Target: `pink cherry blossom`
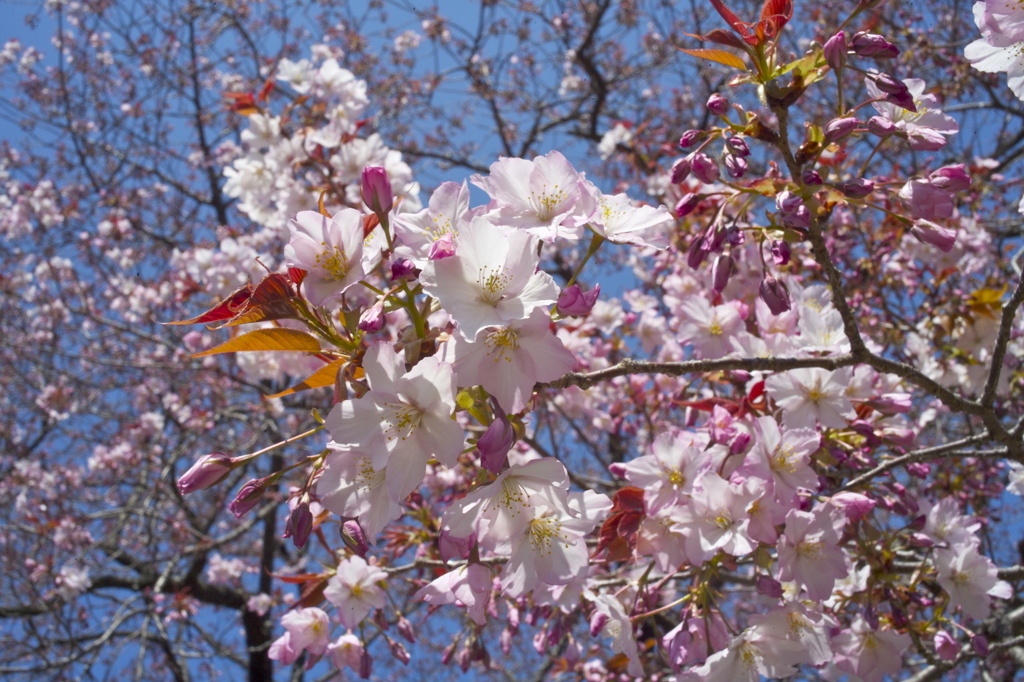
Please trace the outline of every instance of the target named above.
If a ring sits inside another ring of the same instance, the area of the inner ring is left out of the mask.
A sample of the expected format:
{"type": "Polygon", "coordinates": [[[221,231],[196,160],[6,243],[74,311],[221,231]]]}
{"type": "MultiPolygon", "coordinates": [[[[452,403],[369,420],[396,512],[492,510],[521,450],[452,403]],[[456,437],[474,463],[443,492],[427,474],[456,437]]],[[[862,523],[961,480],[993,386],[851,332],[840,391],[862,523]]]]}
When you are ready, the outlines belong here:
{"type": "Polygon", "coordinates": [[[373,266],[379,258],[379,251],[367,265],[363,261],[363,227],[362,214],[353,209],[342,209],[330,219],[314,211],[301,211],[288,223],[291,239],[284,252],[287,266],[306,270],[307,274],[302,284],[303,293],[315,305],[322,305],[338,297],[366,275],[366,265],[373,266]]]}
{"type": "Polygon", "coordinates": [[[475,218],[469,227],[461,231],[456,256],[427,262],[420,277],[425,291],[438,299],[459,325],[459,331],[466,339],[474,339],[483,328],[490,326],[501,327],[530,316],[534,309],[556,303],[559,291],[551,275],[536,270],[539,260],[536,249],[536,240],[524,232],[506,233],[481,218],[475,218]]]}
{"type": "Polygon", "coordinates": [[[344,560],[338,565],[335,575],[330,578],[324,592],[324,597],[335,606],[338,619],[346,628],[353,629],[374,609],[384,608],[387,596],[378,583],[387,579],[387,574],[378,567],[370,564],[362,557],[354,556],[344,560]]]}

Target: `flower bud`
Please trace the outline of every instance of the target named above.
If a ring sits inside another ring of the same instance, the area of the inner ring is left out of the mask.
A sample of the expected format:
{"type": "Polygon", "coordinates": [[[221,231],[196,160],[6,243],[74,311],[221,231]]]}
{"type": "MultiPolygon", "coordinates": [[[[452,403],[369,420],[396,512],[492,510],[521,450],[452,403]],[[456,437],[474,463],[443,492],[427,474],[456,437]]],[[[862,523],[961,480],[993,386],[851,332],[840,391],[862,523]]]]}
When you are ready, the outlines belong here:
{"type": "Polygon", "coordinates": [[[778,315],[791,309],[790,295],[787,288],[783,282],[768,274],[759,287],[759,296],[765,303],[773,315],[778,315]]]}
{"type": "Polygon", "coordinates": [[[758,593],[773,599],[782,599],[784,592],[781,583],[767,575],[762,574],[758,574],[755,580],[755,585],[758,593]]]}
{"type": "Polygon", "coordinates": [[[592,637],[597,637],[602,631],[609,620],[609,616],[601,611],[595,610],[591,616],[590,621],[590,633],[592,637]]]}
{"type": "Polygon", "coordinates": [[[388,638],[388,645],[393,657],[399,661],[404,665],[408,664],[411,659],[411,657],[407,650],[401,642],[388,638]]]}
{"type": "Polygon", "coordinates": [[[806,228],[810,228],[810,213],[803,201],[801,197],[788,190],[784,190],[776,196],[776,203],[780,213],[780,217],[784,225],[789,227],[806,228]]]}
{"type": "Polygon", "coordinates": [[[359,670],[359,675],[361,679],[369,679],[372,667],[372,658],[369,652],[364,649],[360,659],[359,670]]]}
{"type": "Polygon", "coordinates": [[[712,268],[713,291],[717,293],[721,293],[727,285],[734,268],[734,260],[730,255],[720,254],[716,258],[712,268]]]}
{"type": "Polygon", "coordinates": [[[953,198],[947,191],[933,185],[926,180],[914,179],[907,182],[900,190],[899,197],[904,207],[917,219],[928,221],[945,219],[951,217],[954,211],[953,198]]]}
{"type": "Polygon", "coordinates": [[[932,222],[925,220],[917,220],[912,224],[911,229],[912,234],[921,242],[934,246],[942,251],[947,253],[952,250],[956,240],[956,233],[953,229],[946,228],[932,222]]]}
{"type": "Polygon", "coordinates": [[[684,157],[675,161],[672,166],[670,180],[671,184],[678,184],[682,182],[690,175],[691,169],[691,162],[688,157],[684,157]]]}
{"type": "Polygon", "coordinates": [[[516,441],[516,431],[501,408],[495,403],[495,417],[475,445],[480,454],[482,466],[493,473],[499,473],[506,459],[508,453],[516,441]]]}
{"type": "Polygon", "coordinates": [[[456,250],[454,242],[454,233],[449,232],[436,239],[431,245],[428,250],[428,260],[438,260],[450,257],[456,255],[456,250]]]}
{"type": "Polygon", "coordinates": [[[342,540],[347,548],[355,554],[364,558],[369,548],[364,532],[357,520],[349,519],[343,523],[340,531],[342,540]]]}
{"type": "Polygon", "coordinates": [[[416,639],[414,629],[412,625],[404,616],[400,616],[398,622],[398,633],[410,643],[415,643],[416,639]]]}
{"type": "Polygon", "coordinates": [[[858,493],[850,492],[841,492],[832,496],[830,501],[833,505],[840,509],[849,520],[855,522],[860,520],[874,509],[876,502],[867,496],[858,493]]]}
{"type": "Polygon", "coordinates": [[[301,549],[307,542],[313,527],[313,517],[309,507],[308,501],[302,501],[292,510],[287,520],[283,538],[291,538],[296,548],[301,549]]]}
{"type": "Polygon", "coordinates": [[[726,154],[724,158],[724,164],[730,177],[737,179],[742,178],[745,174],[748,168],[748,164],[745,158],[731,154],[726,154]]]}
{"type": "Polygon", "coordinates": [[[677,216],[681,218],[693,212],[701,200],[702,199],[702,195],[695,193],[686,193],[676,205],[674,210],[677,216]]]}
{"type": "Polygon", "coordinates": [[[771,252],[773,256],[773,262],[779,266],[784,266],[788,264],[791,258],[791,248],[788,243],[782,240],[773,240],[771,244],[771,252]]]}
{"type": "Polygon", "coordinates": [[[961,651],[961,646],[949,633],[944,630],[939,630],[935,635],[933,640],[937,657],[941,660],[948,661],[955,660],[961,651]]]}
{"type": "Polygon", "coordinates": [[[874,183],[868,179],[860,178],[842,183],[836,187],[849,198],[862,198],[871,194],[874,190],[874,183]]]}
{"type": "Polygon", "coordinates": [[[591,290],[584,292],[578,283],[575,283],[560,293],[556,304],[557,310],[561,315],[575,317],[589,314],[600,294],[600,284],[596,284],[591,290]]]}
{"type": "Polygon", "coordinates": [[[805,185],[812,186],[819,186],[823,184],[823,180],[820,174],[815,169],[808,169],[802,172],[802,180],[805,185]]]}
{"type": "Polygon", "coordinates": [[[703,235],[694,240],[689,249],[687,256],[687,263],[691,269],[697,270],[705,259],[709,252],[706,248],[706,239],[703,235]]]}
{"type": "Polygon", "coordinates": [[[844,31],[839,31],[824,43],[823,50],[826,61],[830,68],[837,71],[841,70],[845,66],[848,49],[844,31]]]}
{"type": "Polygon", "coordinates": [[[679,143],[680,148],[685,150],[694,145],[699,139],[705,135],[705,132],[701,130],[692,129],[685,132],[681,137],[679,143]]]}
{"type": "Polygon", "coordinates": [[[858,56],[879,59],[889,59],[897,57],[900,53],[899,49],[880,35],[863,32],[858,32],[853,37],[849,45],[849,49],[858,56]]]}
{"type": "Polygon", "coordinates": [[[874,116],[868,120],[867,127],[870,133],[880,137],[885,137],[895,133],[897,129],[894,123],[890,120],[881,116],[874,116]]]}
{"type": "Polygon", "coordinates": [[[384,327],[386,323],[386,316],[383,309],[384,299],[381,298],[371,306],[363,311],[360,315],[358,323],[358,329],[364,332],[372,334],[381,331],[384,327]]]}
{"type": "Polygon", "coordinates": [[[212,453],[201,456],[196,462],[176,483],[180,494],[185,495],[195,491],[209,488],[225,479],[234,467],[232,458],[223,453],[212,453]]]}
{"type": "Polygon", "coordinates": [[[364,203],[372,212],[378,216],[389,213],[393,207],[394,200],[390,181],[384,168],[367,166],[363,168],[361,179],[361,196],[364,203]]]}
{"type": "Polygon", "coordinates": [[[391,280],[396,282],[402,280],[409,282],[415,281],[418,277],[421,271],[411,260],[403,258],[397,258],[391,265],[391,280]]]}
{"type": "Polygon", "coordinates": [[[972,636],[971,643],[972,647],[980,656],[985,657],[989,655],[989,644],[987,638],[979,633],[972,636]]]}
{"type": "Polygon", "coordinates": [[[270,477],[259,479],[253,479],[244,484],[237,494],[235,498],[229,505],[229,509],[235,516],[237,520],[246,513],[257,506],[263,497],[270,481],[270,477]]]}
{"type": "Polygon", "coordinates": [[[701,152],[697,152],[692,156],[691,163],[691,168],[694,175],[704,184],[712,184],[718,181],[720,177],[720,171],[716,163],[708,155],[701,152]]]}
{"type": "Polygon", "coordinates": [[[964,191],[970,188],[971,182],[970,176],[967,173],[964,164],[957,164],[955,165],[942,167],[932,172],[929,176],[929,182],[934,186],[949,191],[964,191]]]}
{"type": "Polygon", "coordinates": [[[867,75],[883,93],[890,94],[900,94],[908,92],[908,87],[905,82],[889,74],[882,72],[872,72],[867,75]]]}
{"type": "Polygon", "coordinates": [[[729,110],[729,104],[728,100],[719,94],[715,93],[710,96],[706,104],[708,111],[714,115],[721,117],[726,115],[729,110]]]}
{"type": "Polygon", "coordinates": [[[824,131],[826,144],[839,141],[850,135],[861,122],[853,117],[845,117],[831,120],[825,127],[824,131]]]}
{"type": "Polygon", "coordinates": [[[725,140],[726,147],[734,154],[741,157],[746,157],[750,155],[750,150],[747,144],[743,138],[736,136],[730,136],[725,140]]]}

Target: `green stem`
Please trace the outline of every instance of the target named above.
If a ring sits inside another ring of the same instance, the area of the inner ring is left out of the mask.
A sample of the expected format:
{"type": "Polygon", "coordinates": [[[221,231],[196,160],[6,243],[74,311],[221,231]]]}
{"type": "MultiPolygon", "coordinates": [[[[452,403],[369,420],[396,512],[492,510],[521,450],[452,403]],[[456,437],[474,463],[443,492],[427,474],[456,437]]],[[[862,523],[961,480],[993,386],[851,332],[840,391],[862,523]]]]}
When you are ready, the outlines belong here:
{"type": "Polygon", "coordinates": [[[577,267],[571,278],[565,286],[567,288],[573,285],[584,267],[589,260],[606,240],[606,238],[592,231],[592,237],[587,252],[582,260],[577,267]]]}
{"type": "Polygon", "coordinates": [[[284,440],[248,455],[242,456],[236,460],[236,464],[240,464],[248,461],[268,452],[292,443],[316,433],[324,429],[325,425],[320,425],[312,429],[303,433],[284,440]]]}

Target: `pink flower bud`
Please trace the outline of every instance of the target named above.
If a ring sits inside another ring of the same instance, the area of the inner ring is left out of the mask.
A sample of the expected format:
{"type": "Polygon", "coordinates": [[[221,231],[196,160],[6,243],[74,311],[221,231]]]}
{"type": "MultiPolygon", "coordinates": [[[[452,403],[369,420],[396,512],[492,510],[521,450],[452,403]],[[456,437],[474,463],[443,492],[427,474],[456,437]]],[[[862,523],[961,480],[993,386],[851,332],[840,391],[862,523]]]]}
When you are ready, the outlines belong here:
{"type": "Polygon", "coordinates": [[[870,401],[871,406],[880,412],[887,415],[908,413],[912,406],[912,395],[907,393],[895,392],[883,394],[880,398],[870,401]]]}
{"type": "Polygon", "coordinates": [[[783,282],[770,275],[768,275],[761,283],[759,287],[759,296],[766,304],[773,315],[778,315],[791,309],[790,296],[788,290],[783,282]]]}
{"type": "Polygon", "coordinates": [[[729,451],[732,456],[746,451],[752,438],[750,434],[745,432],[738,432],[729,444],[729,451]]]}
{"type": "Polygon", "coordinates": [[[845,117],[831,120],[826,125],[824,131],[826,144],[839,141],[853,133],[860,124],[859,120],[853,117],[845,117]]]}
{"type": "Polygon", "coordinates": [[[684,157],[675,161],[672,166],[670,181],[673,184],[678,184],[682,182],[690,175],[691,169],[691,162],[688,157],[684,157]]]}
{"type": "Polygon", "coordinates": [[[917,113],[917,107],[912,95],[910,94],[909,90],[896,93],[890,93],[885,97],[885,101],[891,103],[912,113],[917,113]]]}
{"type": "Polygon", "coordinates": [[[560,293],[556,304],[558,312],[563,315],[575,317],[589,314],[600,294],[600,284],[596,284],[591,290],[584,292],[578,283],[575,283],[560,293]]]}
{"type": "Polygon", "coordinates": [[[860,520],[874,509],[876,502],[867,496],[858,493],[850,492],[841,492],[832,496],[830,501],[835,506],[840,509],[849,520],[855,522],[860,520]]]}
{"type": "Polygon", "coordinates": [[[384,299],[381,298],[371,306],[363,311],[360,315],[357,327],[364,332],[372,334],[381,331],[384,327],[387,321],[383,309],[384,299]]]}
{"type": "Polygon", "coordinates": [[[859,178],[854,180],[848,181],[840,184],[836,187],[847,196],[853,198],[862,198],[871,194],[874,189],[874,183],[868,179],[859,178]]]}
{"type": "Polygon", "coordinates": [[[948,192],[931,184],[925,180],[914,179],[909,181],[900,189],[899,196],[902,204],[915,218],[928,221],[940,220],[951,217],[954,209],[952,197],[948,192]]]}
{"type": "Polygon", "coordinates": [[[819,186],[823,184],[823,180],[817,170],[808,169],[802,172],[802,180],[805,185],[812,186],[819,186]]]}
{"type": "Polygon", "coordinates": [[[237,520],[246,513],[257,506],[262,499],[265,492],[270,481],[270,477],[259,479],[253,479],[244,484],[237,494],[235,498],[229,505],[229,509],[235,516],[237,520]]]}
{"type": "Polygon", "coordinates": [[[758,592],[759,593],[770,598],[781,599],[784,593],[781,583],[767,575],[759,574],[755,580],[755,585],[758,592]]]}
{"type": "Polygon", "coordinates": [[[715,93],[710,96],[706,104],[708,111],[714,115],[721,117],[726,115],[729,110],[729,104],[728,100],[719,94],[715,93]]]}
{"type": "Polygon", "coordinates": [[[346,547],[355,554],[364,558],[369,548],[369,546],[363,530],[357,520],[349,519],[344,522],[341,528],[341,537],[346,547]]]}
{"type": "Polygon", "coordinates": [[[411,623],[403,616],[401,616],[398,621],[398,633],[410,643],[415,643],[416,639],[414,629],[411,623]]]}
{"type": "Polygon", "coordinates": [[[681,137],[679,143],[680,148],[685,150],[694,145],[699,139],[705,135],[705,131],[692,129],[685,132],[681,137]]]}
{"type": "Polygon", "coordinates": [[[618,478],[625,478],[627,470],[624,463],[615,462],[609,465],[608,469],[610,473],[618,478]]]}
{"type": "Polygon", "coordinates": [[[287,520],[283,538],[291,538],[295,547],[301,549],[306,543],[312,530],[313,522],[313,517],[309,507],[308,501],[302,501],[292,510],[287,520]]]}
{"type": "Polygon", "coordinates": [[[388,639],[388,645],[393,657],[399,661],[404,665],[409,663],[411,657],[407,650],[401,642],[392,639],[388,639]]]}
{"type": "Polygon", "coordinates": [[[595,610],[591,616],[590,621],[590,633],[592,637],[597,637],[602,631],[609,620],[609,616],[602,612],[595,610]]]}
{"type": "Polygon", "coordinates": [[[750,155],[750,150],[747,144],[743,138],[736,136],[731,136],[726,139],[726,147],[734,154],[741,157],[746,157],[750,155]]]}
{"type": "Polygon", "coordinates": [[[506,460],[507,455],[516,441],[516,431],[501,408],[494,402],[495,418],[475,444],[480,454],[482,466],[493,473],[499,473],[506,460]]]}
{"type": "Polygon", "coordinates": [[[874,116],[868,120],[867,127],[870,133],[880,137],[885,137],[895,133],[897,129],[894,122],[882,116],[874,116]]]}
{"type": "Polygon", "coordinates": [[[674,210],[677,216],[681,218],[691,213],[697,206],[702,199],[702,195],[694,193],[686,193],[676,205],[674,210]]]}
{"type": "Polygon", "coordinates": [[[800,197],[789,190],[786,190],[779,193],[776,197],[776,203],[779,210],[782,223],[788,227],[809,228],[810,224],[810,213],[800,197]]]}
{"type": "Polygon", "coordinates": [[[932,245],[944,252],[949,252],[955,244],[956,238],[956,233],[953,229],[946,228],[926,220],[916,220],[911,227],[911,233],[920,241],[932,245]]]}
{"type": "Polygon", "coordinates": [[[364,649],[360,659],[359,670],[359,675],[361,679],[369,679],[372,667],[372,658],[368,651],[364,649]]]}
{"type": "Polygon", "coordinates": [[[234,467],[232,458],[223,453],[212,453],[201,456],[196,462],[178,481],[177,486],[180,494],[185,495],[195,491],[209,488],[225,479],[234,467]]]}
{"type": "Polygon", "coordinates": [[[839,31],[824,43],[823,50],[826,61],[830,68],[837,71],[841,70],[845,65],[848,50],[844,31],[839,31]]]}
{"type": "Polygon", "coordinates": [[[969,189],[971,184],[971,179],[966,170],[964,164],[957,164],[955,165],[942,167],[932,172],[929,176],[929,181],[932,185],[948,191],[964,191],[969,189]]]}
{"type": "Polygon", "coordinates": [[[961,645],[947,632],[943,630],[939,630],[934,637],[934,643],[936,655],[940,660],[951,661],[956,659],[961,650],[961,645]]]}
{"type": "Polygon", "coordinates": [[[771,250],[773,257],[773,262],[779,266],[784,266],[789,263],[791,256],[791,247],[787,242],[780,240],[773,240],[771,244],[771,250]]]}
{"type": "Polygon", "coordinates": [[[899,49],[880,35],[863,32],[857,32],[850,42],[849,49],[858,56],[879,59],[889,59],[897,57],[900,53],[899,49]]]}
{"type": "Polygon", "coordinates": [[[728,283],[734,268],[734,260],[730,255],[722,254],[716,257],[712,269],[713,291],[720,294],[724,289],[728,283]]]}
{"type": "Polygon", "coordinates": [[[378,216],[389,213],[393,207],[394,200],[390,182],[384,167],[368,167],[363,167],[361,179],[361,196],[364,203],[378,216]]]}
{"type": "Polygon", "coordinates": [[[726,154],[724,158],[724,164],[730,177],[737,179],[742,178],[748,170],[748,163],[744,158],[731,154],[726,154]]]}
{"type": "Polygon", "coordinates": [[[976,651],[979,656],[986,657],[989,653],[989,644],[987,638],[980,634],[974,634],[971,640],[972,648],[976,651]]]}
{"type": "Polygon", "coordinates": [[[456,255],[456,250],[454,242],[454,233],[448,232],[443,235],[432,243],[428,250],[428,260],[438,260],[450,257],[456,255]]]}
{"type": "Polygon", "coordinates": [[[404,280],[410,282],[415,281],[421,272],[410,259],[400,258],[394,261],[391,265],[391,281],[395,281],[404,280]]]}
{"type": "Polygon", "coordinates": [[[932,467],[928,464],[923,462],[913,462],[905,465],[905,468],[908,474],[920,479],[926,479],[930,473],[932,467]]]}
{"type": "Polygon", "coordinates": [[[687,263],[691,269],[697,270],[709,253],[709,249],[706,248],[706,238],[700,235],[690,246],[687,257],[687,263]]]}
{"type": "Polygon", "coordinates": [[[712,184],[718,181],[720,177],[720,171],[716,163],[708,155],[701,152],[697,152],[692,156],[691,163],[691,168],[694,175],[704,184],[712,184]]]}
{"type": "Polygon", "coordinates": [[[900,95],[909,92],[908,86],[901,80],[889,74],[880,72],[872,72],[867,75],[883,93],[900,95]]]}

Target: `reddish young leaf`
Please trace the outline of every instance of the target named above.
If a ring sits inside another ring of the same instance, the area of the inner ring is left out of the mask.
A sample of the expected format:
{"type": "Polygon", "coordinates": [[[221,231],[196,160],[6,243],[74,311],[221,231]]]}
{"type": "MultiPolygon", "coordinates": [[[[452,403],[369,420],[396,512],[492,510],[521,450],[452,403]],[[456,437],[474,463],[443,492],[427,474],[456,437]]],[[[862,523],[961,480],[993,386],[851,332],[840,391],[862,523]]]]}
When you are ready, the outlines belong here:
{"type": "Polygon", "coordinates": [[[645,515],[643,501],[643,490],[637,487],[629,486],[618,491],[613,498],[613,507],[609,516],[603,524],[599,533],[599,543],[594,553],[595,556],[607,551],[607,559],[611,561],[627,561],[633,556],[636,545],[636,534],[645,515]]]}
{"type": "Polygon", "coordinates": [[[724,29],[715,29],[703,35],[697,34],[691,34],[683,32],[687,36],[695,38],[702,41],[711,42],[731,47],[742,49],[746,49],[746,43],[733,33],[724,29]]]}
{"type": "Polygon", "coordinates": [[[262,321],[270,321],[297,317],[295,309],[292,304],[292,300],[298,298],[295,290],[291,285],[289,277],[283,274],[273,273],[264,278],[255,288],[243,309],[234,318],[222,325],[210,328],[215,329],[247,323],[262,321]]]}
{"type": "Polygon", "coordinates": [[[250,282],[238,289],[209,310],[189,320],[162,323],[168,325],[183,325],[214,322],[231,319],[243,311],[252,294],[254,288],[250,282]]]}
{"type": "Polygon", "coordinates": [[[792,18],[793,12],[792,0],[765,0],[757,27],[757,34],[763,40],[776,38],[788,21],[792,18]]]}

